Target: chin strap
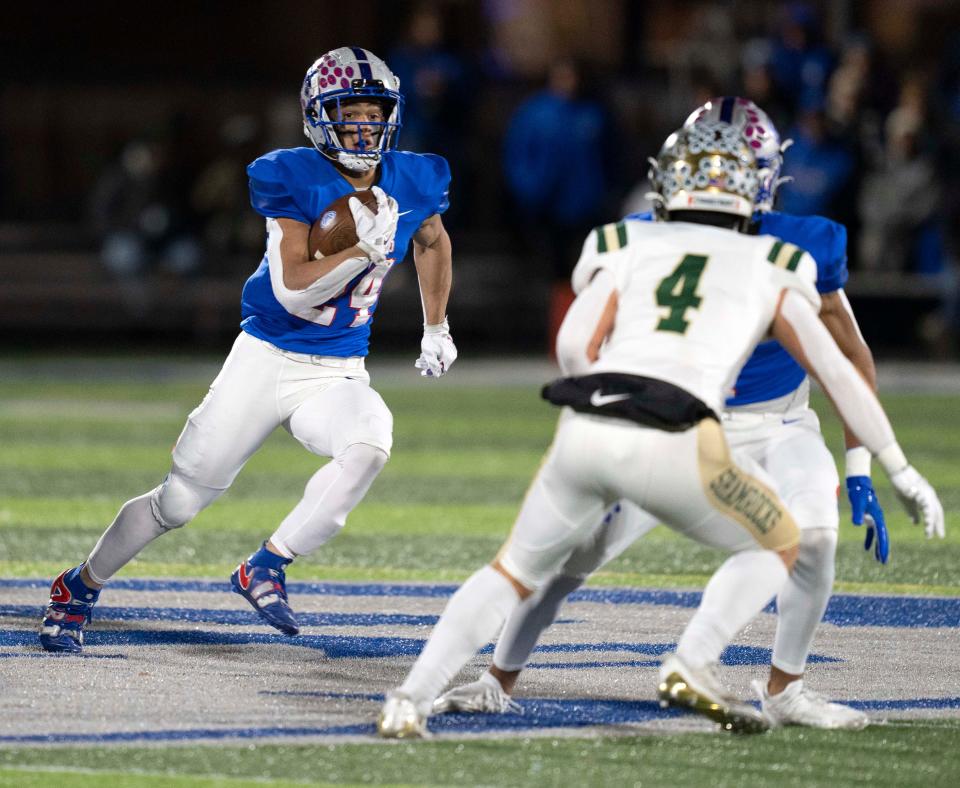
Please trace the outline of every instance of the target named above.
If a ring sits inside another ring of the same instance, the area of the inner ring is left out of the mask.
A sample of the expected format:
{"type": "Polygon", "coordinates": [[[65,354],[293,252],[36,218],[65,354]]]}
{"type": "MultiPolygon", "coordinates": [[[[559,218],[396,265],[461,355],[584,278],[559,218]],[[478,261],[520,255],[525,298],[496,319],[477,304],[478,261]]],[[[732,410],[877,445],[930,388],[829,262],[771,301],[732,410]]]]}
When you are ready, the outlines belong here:
{"type": "Polygon", "coordinates": [[[360,173],[369,171],[377,166],[380,162],[380,154],[363,156],[344,152],[337,152],[336,161],[349,170],[360,173]]]}

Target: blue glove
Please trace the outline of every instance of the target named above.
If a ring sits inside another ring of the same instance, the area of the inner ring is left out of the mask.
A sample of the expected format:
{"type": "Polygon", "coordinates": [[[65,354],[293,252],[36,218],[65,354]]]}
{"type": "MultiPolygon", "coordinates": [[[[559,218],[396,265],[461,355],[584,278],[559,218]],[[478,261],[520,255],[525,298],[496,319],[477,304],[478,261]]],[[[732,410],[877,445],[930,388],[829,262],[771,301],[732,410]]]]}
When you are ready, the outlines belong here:
{"type": "Polygon", "coordinates": [[[845,479],[852,512],[852,521],[855,526],[868,525],[864,545],[865,550],[869,550],[873,544],[875,559],[885,565],[889,555],[889,540],[883,512],[874,490],[869,476],[849,476],[845,479]]]}

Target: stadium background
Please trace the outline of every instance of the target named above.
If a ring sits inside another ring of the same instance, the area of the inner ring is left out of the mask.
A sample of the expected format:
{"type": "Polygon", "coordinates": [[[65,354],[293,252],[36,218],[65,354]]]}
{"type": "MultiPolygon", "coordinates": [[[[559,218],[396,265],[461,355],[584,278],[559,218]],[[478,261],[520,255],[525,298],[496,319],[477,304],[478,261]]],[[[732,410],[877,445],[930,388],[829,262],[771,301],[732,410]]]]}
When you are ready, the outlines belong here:
{"type": "MultiPolygon", "coordinates": [[[[953,358],[958,336],[956,259],[960,206],[952,186],[960,172],[960,4],[944,0],[809,2],[715,2],[643,3],[624,0],[450,0],[353,4],[261,3],[150,4],[136,8],[110,0],[93,4],[17,4],[5,10],[0,42],[0,349],[98,348],[219,352],[237,332],[239,288],[262,254],[262,223],[248,206],[243,165],[268,149],[304,144],[297,95],[303,71],[320,52],[345,43],[369,46],[401,74],[408,104],[400,147],[444,153],[453,167],[452,207],[446,219],[455,245],[455,285],[450,312],[462,353],[544,353],[550,284],[569,265],[586,228],[642,204],[647,157],[694,106],[715,93],[747,94],[770,112],[783,135],[797,140],[784,171],[797,177],[786,210],[824,213],[849,227],[851,280],[847,289],[878,357],[953,358]],[[540,125],[538,153],[505,153],[505,134],[517,107],[542,88],[559,62],[573,59],[583,90],[569,105],[571,120],[592,109],[603,122],[595,151],[563,144],[555,131],[540,125]],[[507,172],[594,172],[571,196],[564,216],[510,189],[507,172]]],[[[392,273],[374,329],[373,352],[415,348],[419,329],[419,303],[412,269],[406,265],[392,273]]]]}

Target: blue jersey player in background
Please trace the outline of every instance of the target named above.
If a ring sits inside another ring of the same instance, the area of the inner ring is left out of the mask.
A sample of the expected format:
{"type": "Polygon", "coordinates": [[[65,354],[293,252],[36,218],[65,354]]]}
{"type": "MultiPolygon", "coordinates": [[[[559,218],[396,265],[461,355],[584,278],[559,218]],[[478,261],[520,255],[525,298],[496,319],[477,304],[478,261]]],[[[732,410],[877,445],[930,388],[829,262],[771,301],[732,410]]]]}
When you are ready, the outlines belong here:
{"type": "Polygon", "coordinates": [[[392,415],[380,396],[371,387],[364,366],[372,323],[383,281],[394,265],[401,263],[412,241],[424,312],[424,333],[416,366],[428,379],[443,376],[457,356],[445,314],[451,283],[451,243],[440,216],[448,207],[449,166],[442,157],[395,150],[404,106],[397,79],[382,60],[363,48],[341,47],[322,56],[308,69],[301,92],[304,129],[313,146],[273,151],[248,166],[252,207],[265,218],[267,237],[264,258],[243,289],[241,332],[205,399],[190,415],[173,451],[172,468],[158,487],[124,504],[85,562],[55,578],[40,630],[41,645],[50,652],[81,652],[84,629],[103,584],[154,539],[187,523],[229,487],[247,460],[281,424],[309,452],[332,459],[306,483],[305,494],[268,540],[234,571],[230,583],[266,622],[288,635],[298,634],[298,624],[287,600],[284,569],[295,557],[308,554],[336,535],[388,459],[392,443],[392,415]],[[358,244],[335,254],[313,260],[308,253],[309,229],[334,199],[370,188],[378,199],[375,213],[353,198],[348,202],[357,226],[358,244]]]}
{"type": "MultiPolygon", "coordinates": [[[[808,406],[809,382],[805,373],[777,341],[761,342],[742,369],[721,419],[732,451],[749,454],[768,472],[801,531],[800,556],[777,602],[778,620],[769,681],[753,683],[770,727],[792,724],[826,728],[862,728],[868,721],[866,715],[846,705],[830,702],[804,686],[803,677],[812,642],[832,591],[839,520],[837,498],[839,480],[833,459],[821,436],[817,414],[808,406]]],[[[763,176],[755,217],[756,231],[783,240],[772,252],[787,267],[799,260],[802,248],[817,262],[817,288],[822,298],[821,318],[840,348],[871,386],[875,388],[875,367],[842,288],[846,281],[846,228],[821,216],[791,216],[772,210],[784,146],[766,113],[744,98],[724,97],[709,102],[692,113],[685,124],[719,120],[738,126],[758,157],[763,176]]],[[[521,605],[508,620],[498,641],[491,668],[474,682],[452,689],[436,701],[434,711],[503,712],[512,706],[509,694],[543,630],[552,623],[564,598],[584,582],[589,574],[621,553],[639,537],[657,525],[657,521],[627,502],[620,502],[609,513],[593,541],[575,553],[559,575],[521,605]]],[[[882,563],[887,561],[888,543],[884,520],[870,481],[870,453],[847,433],[846,480],[855,525],[868,524],[866,545],[882,563]]],[[[612,225],[593,232],[584,246],[619,242],[627,237],[612,225]]],[[[634,214],[626,220],[654,221],[654,214],[634,214]]]]}

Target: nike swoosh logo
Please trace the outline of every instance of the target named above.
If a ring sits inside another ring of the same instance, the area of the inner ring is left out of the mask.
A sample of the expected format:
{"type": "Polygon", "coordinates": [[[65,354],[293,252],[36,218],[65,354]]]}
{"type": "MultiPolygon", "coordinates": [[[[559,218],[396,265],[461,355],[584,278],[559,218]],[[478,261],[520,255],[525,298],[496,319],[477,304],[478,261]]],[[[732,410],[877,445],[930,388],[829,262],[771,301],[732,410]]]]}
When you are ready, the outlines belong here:
{"type": "Polygon", "coordinates": [[[251,577],[247,572],[247,568],[246,561],[240,565],[239,577],[239,581],[241,586],[244,590],[248,590],[250,583],[251,577]]]}
{"type": "Polygon", "coordinates": [[[598,408],[616,402],[622,401],[630,398],[630,394],[626,393],[606,395],[602,395],[600,388],[592,393],[589,401],[591,405],[598,408]]]}
{"type": "Polygon", "coordinates": [[[783,419],[782,422],[784,425],[796,423],[802,421],[802,416],[801,418],[789,419],[783,419]]]}
{"type": "Polygon", "coordinates": [[[412,208],[411,210],[400,212],[397,214],[398,218],[402,216],[404,216],[413,212],[412,208]]]}

